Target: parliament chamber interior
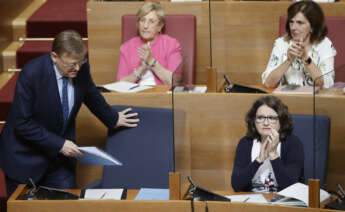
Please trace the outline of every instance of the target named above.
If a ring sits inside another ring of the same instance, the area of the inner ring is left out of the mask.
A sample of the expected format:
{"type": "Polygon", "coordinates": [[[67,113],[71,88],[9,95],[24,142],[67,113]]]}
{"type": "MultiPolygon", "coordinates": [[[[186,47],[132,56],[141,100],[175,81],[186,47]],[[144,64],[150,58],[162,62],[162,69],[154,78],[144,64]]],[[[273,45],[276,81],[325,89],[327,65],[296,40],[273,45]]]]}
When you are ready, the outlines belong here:
{"type": "MultiPolygon", "coordinates": [[[[168,31],[177,38],[184,39],[188,48],[183,49],[183,75],[185,84],[207,86],[207,93],[169,92],[170,86],[135,93],[101,92],[109,105],[123,105],[133,107],[168,109],[173,112],[164,120],[168,123],[168,133],[158,139],[171,141],[173,145],[171,149],[172,164],[165,176],[166,187],[170,189],[170,201],[143,201],[133,200],[132,193],[128,193],[126,201],[113,201],[87,200],[83,201],[41,200],[28,201],[15,199],[26,189],[22,186],[10,197],[6,196],[5,180],[1,169],[0,178],[1,211],[15,212],[20,211],[150,211],[191,211],[190,201],[183,200],[190,186],[187,176],[191,176],[197,185],[222,194],[234,193],[231,183],[236,147],[240,139],[246,134],[247,126],[245,120],[246,114],[255,100],[265,95],[271,94],[282,100],[288,107],[291,114],[297,115],[302,114],[309,115],[308,126],[300,125],[295,131],[306,135],[308,151],[316,164],[308,164],[308,170],[322,174],[320,187],[329,190],[338,190],[338,184],[345,186],[345,167],[342,161],[345,154],[345,69],[344,65],[345,57],[345,1],[319,3],[325,15],[330,37],[337,52],[335,59],[335,87],[328,89],[321,89],[317,94],[272,94],[274,89],[266,88],[262,85],[261,74],[265,70],[275,39],[283,34],[287,8],[293,3],[289,1],[254,1],[216,0],[210,1],[160,2],[164,8],[168,23],[179,23],[168,31]],[[223,90],[226,85],[224,75],[229,76],[232,83],[250,86],[266,91],[266,94],[256,93],[228,93],[223,90]],[[320,139],[318,131],[325,131],[327,143],[317,147],[311,142],[320,139]],[[319,116],[327,116],[330,121],[327,129],[322,125],[314,125],[319,116]],[[185,22],[173,16],[190,17],[190,22],[185,22]]],[[[0,66],[0,132],[5,123],[12,104],[17,80],[21,70],[28,61],[51,51],[51,45],[56,34],[63,30],[73,29],[80,33],[88,50],[87,55],[93,80],[97,86],[115,82],[120,55],[120,47],[126,35],[124,29],[130,21],[124,25],[124,17],[132,16],[132,21],[138,9],[144,2],[139,1],[55,0],[0,0],[0,49],[1,53],[0,66]]],[[[82,106],[76,119],[76,142],[78,146],[96,146],[102,149],[107,149],[108,130],[89,110],[86,106],[82,106]]],[[[194,201],[193,211],[200,211],[253,211],[289,211],[292,207],[285,206],[237,203],[194,201]]],[[[104,178],[106,172],[104,166],[91,166],[77,163],[77,188],[83,188],[98,179],[104,178]]],[[[141,149],[150,149],[129,139],[130,148],[125,151],[136,149],[131,157],[140,161],[141,149]]],[[[150,173],[137,167],[134,178],[150,177],[150,173]]],[[[327,211],[327,209],[294,207],[295,211],[327,211]]]]}

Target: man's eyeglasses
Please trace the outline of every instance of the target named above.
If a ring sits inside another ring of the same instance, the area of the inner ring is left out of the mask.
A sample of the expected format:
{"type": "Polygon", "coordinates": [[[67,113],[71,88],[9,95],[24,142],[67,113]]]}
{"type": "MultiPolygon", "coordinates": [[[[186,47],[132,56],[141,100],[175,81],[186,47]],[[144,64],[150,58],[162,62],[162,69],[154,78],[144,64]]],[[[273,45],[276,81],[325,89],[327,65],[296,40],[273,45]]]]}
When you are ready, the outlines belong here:
{"type": "Polygon", "coordinates": [[[82,59],[81,61],[72,63],[68,63],[64,61],[63,61],[61,57],[59,57],[60,61],[61,61],[62,65],[69,69],[75,68],[77,65],[80,67],[87,62],[87,58],[82,59]]]}
{"type": "Polygon", "coordinates": [[[278,116],[269,116],[257,115],[255,121],[258,123],[264,123],[266,119],[269,122],[267,123],[273,124],[278,123],[276,122],[280,119],[279,118],[278,116]]]}
{"type": "Polygon", "coordinates": [[[139,23],[144,25],[144,24],[148,23],[147,24],[151,26],[154,25],[159,22],[158,20],[150,19],[146,20],[148,19],[142,18],[139,20],[139,23]]]}

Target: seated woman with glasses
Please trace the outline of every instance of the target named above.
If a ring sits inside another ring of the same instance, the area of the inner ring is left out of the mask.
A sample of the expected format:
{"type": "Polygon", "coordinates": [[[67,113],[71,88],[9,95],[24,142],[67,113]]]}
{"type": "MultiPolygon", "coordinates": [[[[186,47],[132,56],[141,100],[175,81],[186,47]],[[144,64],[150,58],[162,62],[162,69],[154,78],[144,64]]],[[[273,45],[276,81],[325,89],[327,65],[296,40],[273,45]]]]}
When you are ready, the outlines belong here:
{"type": "Polygon", "coordinates": [[[120,56],[116,80],[134,82],[143,85],[153,85],[172,84],[172,77],[174,77],[174,82],[179,81],[182,75],[182,70],[180,64],[182,63],[181,46],[177,40],[167,35],[161,34],[164,24],[164,12],[162,6],[156,2],[145,2],[136,15],[137,26],[139,35],[122,44],[120,48],[120,56]]]}
{"type": "Polygon", "coordinates": [[[304,178],[304,153],[302,144],[298,138],[291,134],[293,129],[292,120],[289,114],[287,106],[283,104],[281,100],[273,96],[265,96],[256,100],[246,116],[247,128],[247,134],[238,143],[231,180],[232,187],[237,192],[242,191],[265,192],[273,192],[281,190],[297,182],[303,182],[304,178]]]}

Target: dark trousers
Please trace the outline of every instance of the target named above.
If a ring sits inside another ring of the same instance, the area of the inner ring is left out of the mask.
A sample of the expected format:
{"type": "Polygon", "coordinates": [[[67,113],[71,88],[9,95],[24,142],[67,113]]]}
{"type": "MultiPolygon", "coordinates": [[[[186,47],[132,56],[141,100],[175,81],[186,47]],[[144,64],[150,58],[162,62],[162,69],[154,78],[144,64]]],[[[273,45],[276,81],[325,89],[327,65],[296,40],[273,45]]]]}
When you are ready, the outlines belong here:
{"type": "MultiPolygon", "coordinates": [[[[59,156],[56,160],[51,163],[46,172],[41,179],[37,182],[35,182],[36,186],[44,186],[56,188],[61,189],[73,189],[77,188],[76,183],[75,171],[76,163],[74,159],[70,159],[63,156],[59,156]]],[[[22,182],[19,182],[6,176],[6,183],[8,198],[13,193],[19,184],[22,184],[22,182]]],[[[27,183],[30,181],[28,179],[27,183]]]]}

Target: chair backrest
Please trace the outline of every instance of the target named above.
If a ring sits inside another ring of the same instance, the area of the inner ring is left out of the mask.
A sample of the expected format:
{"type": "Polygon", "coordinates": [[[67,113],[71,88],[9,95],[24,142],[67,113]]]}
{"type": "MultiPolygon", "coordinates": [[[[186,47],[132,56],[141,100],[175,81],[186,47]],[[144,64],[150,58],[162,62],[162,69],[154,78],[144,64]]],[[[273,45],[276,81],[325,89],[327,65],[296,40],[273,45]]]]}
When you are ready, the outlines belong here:
{"type": "Polygon", "coordinates": [[[6,212],[6,204],[7,196],[6,185],[5,176],[1,168],[0,169],[0,211],[5,212],[6,212]]]}
{"type": "MultiPolygon", "coordinates": [[[[144,187],[149,188],[169,188],[169,172],[174,171],[174,153],[173,130],[173,114],[171,109],[157,108],[131,107],[135,113],[137,111],[140,122],[136,128],[124,128],[119,130],[111,131],[109,133],[106,145],[106,151],[122,162],[124,166],[105,166],[103,170],[102,188],[118,188],[139,189],[144,187]]],[[[129,106],[113,106],[113,110],[121,111],[129,106]]]]}
{"type": "MultiPolygon", "coordinates": [[[[185,83],[192,84],[194,83],[195,64],[196,46],[196,17],[193,15],[165,15],[165,26],[162,32],[178,40],[182,46],[183,66],[183,79],[185,83]]],[[[122,15],[122,43],[138,35],[136,23],[136,15],[122,15]]]]}
{"type": "Polygon", "coordinates": [[[293,114],[292,116],[294,128],[293,132],[300,140],[303,144],[305,161],[304,162],[304,167],[305,183],[307,184],[309,178],[313,178],[313,160],[315,156],[315,179],[320,179],[320,186],[325,188],[327,172],[328,152],[329,148],[330,126],[330,118],[325,115],[315,115],[316,126],[315,141],[315,151],[314,153],[313,134],[313,115],[297,114],[293,114]]]}
{"type": "MultiPolygon", "coordinates": [[[[325,17],[326,24],[328,28],[328,32],[327,36],[329,37],[337,51],[337,55],[335,57],[335,64],[334,66],[336,70],[335,77],[335,82],[345,82],[345,67],[342,68],[337,70],[337,67],[340,67],[345,64],[345,41],[344,37],[345,33],[345,17],[339,17],[341,16],[337,17],[325,17]]],[[[287,16],[281,16],[280,19],[280,23],[279,36],[284,36],[282,35],[286,34],[285,25],[287,20],[287,16]]]]}

